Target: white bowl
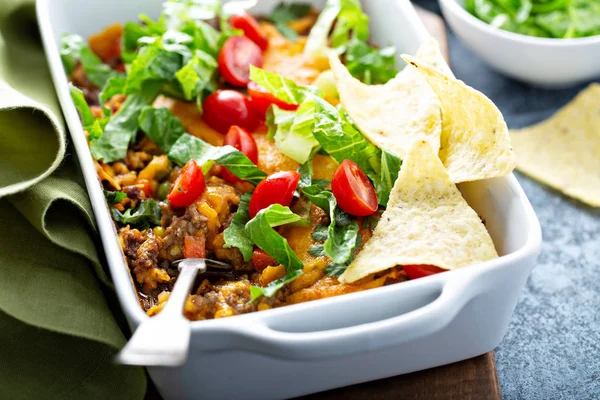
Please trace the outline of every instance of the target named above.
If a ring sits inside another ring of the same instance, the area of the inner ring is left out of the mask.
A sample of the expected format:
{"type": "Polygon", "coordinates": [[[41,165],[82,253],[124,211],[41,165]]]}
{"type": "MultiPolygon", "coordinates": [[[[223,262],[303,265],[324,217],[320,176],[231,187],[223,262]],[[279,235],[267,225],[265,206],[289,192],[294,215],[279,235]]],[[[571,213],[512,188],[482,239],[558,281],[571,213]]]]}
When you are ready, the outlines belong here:
{"type": "MultiPolygon", "coordinates": [[[[228,318],[193,322],[189,357],[185,366],[174,368],[155,367],[147,369],[164,399],[272,399],[292,397],[429,368],[466,359],[488,352],[498,345],[508,329],[509,321],[541,246],[540,225],[530,204],[514,176],[503,177],[459,185],[464,197],[484,220],[501,257],[472,266],[416,280],[351,294],[228,318]]],[[[140,11],[156,18],[163,0],[39,0],[36,4],[41,33],[57,92],[83,172],[111,273],[121,305],[132,328],[148,317],[141,308],[110,217],[78,114],[70,97],[68,84],[59,53],[59,34],[69,32],[88,36],[111,23],[135,19],[140,11]]],[[[374,40],[382,46],[395,45],[400,53],[414,54],[428,36],[409,0],[362,1],[365,10],[371,17],[374,40]]],[[[259,13],[269,12],[280,0],[261,0],[256,8],[259,13]]],[[[310,0],[315,7],[322,7],[324,0],[310,0]]]]}
{"type": "Polygon", "coordinates": [[[454,32],[476,53],[494,69],[510,77],[538,86],[552,88],[558,88],[570,86],[600,77],[600,35],[591,37],[571,39],[538,38],[510,32],[496,28],[478,19],[465,10],[457,0],[439,0],[444,17],[454,32]]]}

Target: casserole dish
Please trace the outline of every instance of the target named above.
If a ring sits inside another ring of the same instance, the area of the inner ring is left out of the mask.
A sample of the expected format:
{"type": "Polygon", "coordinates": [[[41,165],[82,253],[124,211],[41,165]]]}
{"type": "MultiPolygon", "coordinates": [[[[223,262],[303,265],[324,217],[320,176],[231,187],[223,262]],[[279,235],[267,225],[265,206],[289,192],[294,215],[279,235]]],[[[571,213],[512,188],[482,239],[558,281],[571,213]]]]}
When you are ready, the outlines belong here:
{"type": "MultiPolygon", "coordinates": [[[[472,357],[493,349],[502,339],[522,288],[528,276],[540,246],[541,238],[539,224],[528,201],[513,175],[461,185],[464,197],[485,221],[501,257],[478,265],[398,285],[230,318],[193,322],[190,352],[187,364],[179,368],[149,368],[150,374],[164,398],[276,398],[296,396],[432,367],[472,357]]],[[[67,31],[86,37],[111,23],[132,20],[142,11],[154,17],[160,12],[161,0],[146,1],[142,10],[136,2],[108,1],[83,5],[75,0],[42,1],[37,4],[43,39],[58,94],[78,153],[119,299],[133,329],[146,317],[139,305],[134,286],[117,240],[115,228],[108,212],[76,110],[72,103],[58,48],[60,35],[67,31]]],[[[400,53],[414,53],[428,37],[409,1],[365,2],[364,9],[371,17],[373,34],[380,45],[394,45],[400,53]],[[395,25],[403,26],[402,33],[390,30],[395,25]]],[[[267,13],[277,1],[260,1],[255,13],[267,13]]],[[[319,9],[324,2],[314,1],[313,5],[319,9]]]]}

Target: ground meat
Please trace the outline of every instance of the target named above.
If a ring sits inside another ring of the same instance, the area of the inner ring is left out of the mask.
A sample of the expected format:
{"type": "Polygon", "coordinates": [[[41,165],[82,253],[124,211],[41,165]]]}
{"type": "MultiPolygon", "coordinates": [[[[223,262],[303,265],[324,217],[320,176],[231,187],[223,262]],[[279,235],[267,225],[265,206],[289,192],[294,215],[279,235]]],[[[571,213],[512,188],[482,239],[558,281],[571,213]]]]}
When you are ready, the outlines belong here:
{"type": "Polygon", "coordinates": [[[134,151],[129,149],[125,158],[124,161],[127,167],[131,170],[140,170],[144,168],[149,161],[153,158],[152,154],[142,151],[134,151]]]}
{"type": "Polygon", "coordinates": [[[158,267],[158,261],[159,249],[162,243],[162,239],[154,235],[149,235],[147,239],[141,244],[136,253],[136,258],[133,262],[133,271],[136,277],[137,282],[141,284],[144,292],[148,293],[157,288],[159,284],[170,281],[170,278],[166,271],[158,267]]]}
{"type": "Polygon", "coordinates": [[[207,218],[199,212],[193,203],[186,211],[184,215],[180,217],[173,217],[171,223],[166,230],[164,240],[164,244],[160,250],[160,258],[172,261],[179,259],[183,257],[183,244],[185,236],[199,236],[198,232],[202,230],[202,234],[206,236],[207,232],[207,218]]]}

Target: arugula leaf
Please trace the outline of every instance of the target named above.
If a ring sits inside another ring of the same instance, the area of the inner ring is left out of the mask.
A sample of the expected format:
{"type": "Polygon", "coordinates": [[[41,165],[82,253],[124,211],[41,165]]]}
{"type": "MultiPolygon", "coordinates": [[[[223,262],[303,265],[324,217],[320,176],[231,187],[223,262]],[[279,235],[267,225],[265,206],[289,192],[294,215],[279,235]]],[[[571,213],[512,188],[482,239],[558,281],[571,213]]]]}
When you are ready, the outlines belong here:
{"type": "Polygon", "coordinates": [[[138,129],[138,117],[143,107],[152,103],[157,96],[160,88],[157,84],[148,85],[141,91],[128,96],[117,113],[112,116],[105,127],[101,137],[90,144],[90,150],[94,158],[109,163],[124,158],[127,152],[129,143],[134,140],[138,129]]]}
{"type": "Polygon", "coordinates": [[[120,94],[124,94],[124,90],[127,78],[123,75],[117,75],[115,74],[108,79],[106,83],[103,87],[101,92],[99,96],[101,104],[105,103],[115,95],[120,94]]]}
{"type": "Polygon", "coordinates": [[[395,77],[398,71],[395,67],[395,48],[391,47],[380,49],[374,48],[367,43],[353,38],[348,43],[346,53],[346,67],[353,76],[367,84],[383,84],[395,77]]]}
{"type": "Polygon", "coordinates": [[[138,123],[140,128],[146,135],[150,139],[159,146],[160,149],[166,153],[168,153],[174,144],[185,131],[179,119],[168,109],[163,107],[159,108],[154,108],[151,106],[145,106],[142,110],[138,118],[138,123]]]}
{"type": "Polygon", "coordinates": [[[261,249],[271,256],[279,263],[286,267],[286,275],[264,287],[251,287],[252,302],[261,296],[271,297],[282,287],[302,274],[303,264],[302,262],[293,251],[285,238],[278,234],[273,228],[274,227],[296,222],[302,221],[302,218],[295,214],[287,207],[282,206],[278,204],[273,204],[267,208],[259,211],[257,215],[246,224],[245,230],[249,238],[261,249]]]}
{"type": "Polygon", "coordinates": [[[235,247],[239,249],[243,256],[244,261],[246,262],[250,261],[253,255],[253,241],[248,235],[245,230],[245,226],[249,219],[249,211],[248,211],[251,193],[246,193],[240,197],[240,202],[238,209],[231,222],[230,226],[223,231],[225,243],[224,248],[228,248],[235,247]]]}
{"type": "Polygon", "coordinates": [[[223,146],[215,147],[191,135],[184,133],[173,145],[168,154],[170,160],[181,166],[191,159],[195,159],[202,167],[205,174],[212,166],[216,162],[226,167],[235,175],[239,178],[250,182],[256,185],[267,175],[262,171],[242,153],[236,149],[230,146],[223,146]]]}
{"type": "Polygon", "coordinates": [[[125,193],[118,191],[107,191],[103,189],[103,192],[108,205],[114,205],[119,203],[123,201],[127,197],[126,193],[125,193]]]}
{"type": "Polygon", "coordinates": [[[95,122],[95,118],[81,90],[75,86],[69,83],[69,88],[71,97],[78,112],[82,121],[83,126],[86,130],[95,122]]]}
{"type": "Polygon", "coordinates": [[[158,202],[152,199],[141,201],[139,205],[134,209],[128,209],[123,213],[114,208],[111,208],[111,213],[114,220],[121,225],[129,225],[141,229],[147,229],[153,226],[159,226],[161,223],[161,210],[158,202]]]}
{"type": "Polygon", "coordinates": [[[98,87],[102,87],[114,72],[108,65],[103,63],[99,57],[95,55],[89,47],[87,43],[81,36],[73,34],[64,34],[61,38],[61,43],[60,52],[63,63],[68,74],[71,74],[78,62],[80,62],[89,81],[98,87]]]}
{"type": "Polygon", "coordinates": [[[292,41],[296,41],[298,34],[288,26],[289,22],[299,19],[307,15],[312,8],[311,4],[305,3],[288,3],[280,2],[273,10],[269,18],[269,19],[283,36],[292,41]]]}
{"type": "Polygon", "coordinates": [[[325,253],[332,259],[334,263],[342,264],[348,261],[352,255],[355,248],[356,237],[359,229],[357,222],[337,206],[337,202],[332,192],[328,191],[317,185],[313,185],[302,189],[303,194],[316,205],[324,210],[330,217],[330,224],[327,231],[327,238],[324,244],[325,253]]]}

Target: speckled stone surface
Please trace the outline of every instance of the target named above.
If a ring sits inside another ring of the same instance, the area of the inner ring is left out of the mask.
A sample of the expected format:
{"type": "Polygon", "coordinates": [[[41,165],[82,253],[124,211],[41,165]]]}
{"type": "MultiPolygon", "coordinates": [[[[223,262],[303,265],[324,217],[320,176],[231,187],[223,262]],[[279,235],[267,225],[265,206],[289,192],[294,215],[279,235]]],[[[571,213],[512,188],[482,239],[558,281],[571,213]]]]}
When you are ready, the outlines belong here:
{"type": "MultiPolygon", "coordinates": [[[[513,316],[508,333],[496,351],[498,373],[504,399],[600,399],[600,209],[594,209],[572,200],[518,173],[517,176],[535,209],[541,223],[543,234],[542,251],[513,316]]],[[[545,119],[575,96],[585,85],[566,90],[548,90],[533,88],[503,77],[492,71],[451,33],[449,42],[452,67],[457,77],[489,96],[502,111],[510,128],[522,127],[545,119]]],[[[440,13],[436,1],[415,1],[426,8],[440,13]]]]}

